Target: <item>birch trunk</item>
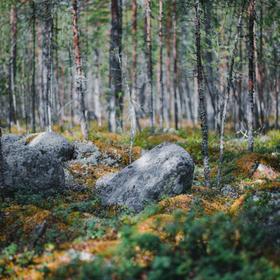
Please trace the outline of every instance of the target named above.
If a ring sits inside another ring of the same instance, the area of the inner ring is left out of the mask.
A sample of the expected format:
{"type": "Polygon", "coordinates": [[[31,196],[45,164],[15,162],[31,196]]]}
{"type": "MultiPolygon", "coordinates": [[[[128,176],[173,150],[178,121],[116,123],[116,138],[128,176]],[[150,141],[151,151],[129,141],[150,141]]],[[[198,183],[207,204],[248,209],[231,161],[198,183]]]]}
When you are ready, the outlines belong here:
{"type": "Polygon", "coordinates": [[[173,51],[173,68],[174,66],[173,73],[173,82],[174,102],[174,117],[175,129],[178,130],[179,126],[179,119],[178,114],[179,116],[178,107],[178,94],[177,90],[178,78],[177,59],[177,9],[176,0],[174,0],[173,5],[173,51]]]}
{"type": "Polygon", "coordinates": [[[248,76],[248,87],[249,101],[248,124],[248,151],[253,152],[254,148],[254,138],[253,134],[254,120],[254,98],[255,84],[254,80],[255,74],[255,53],[254,40],[255,36],[254,34],[255,12],[255,0],[251,0],[249,1],[248,10],[248,18],[249,16],[248,25],[248,40],[249,38],[248,47],[248,71],[249,69],[248,76]]]}
{"type": "Polygon", "coordinates": [[[153,79],[153,72],[152,51],[152,32],[151,11],[151,0],[145,0],[145,29],[146,49],[147,69],[147,75],[149,88],[150,102],[150,126],[153,131],[155,124],[155,117],[154,100],[153,79]]]}
{"type": "Polygon", "coordinates": [[[160,127],[163,128],[164,126],[165,119],[164,108],[164,92],[163,73],[163,28],[162,24],[163,18],[163,1],[161,0],[159,2],[159,77],[160,101],[160,127]]]}

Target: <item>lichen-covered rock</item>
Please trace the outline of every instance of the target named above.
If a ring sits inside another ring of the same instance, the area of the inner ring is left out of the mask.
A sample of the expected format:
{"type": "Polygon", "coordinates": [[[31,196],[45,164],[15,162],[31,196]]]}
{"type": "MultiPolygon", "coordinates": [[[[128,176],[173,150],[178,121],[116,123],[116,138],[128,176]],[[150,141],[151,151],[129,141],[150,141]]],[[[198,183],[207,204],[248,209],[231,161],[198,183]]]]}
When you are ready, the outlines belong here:
{"type": "Polygon", "coordinates": [[[10,190],[21,190],[25,189],[30,191],[44,191],[54,189],[63,188],[65,184],[64,170],[59,161],[50,154],[35,148],[24,145],[16,141],[14,144],[9,145],[9,148],[4,150],[3,154],[4,162],[4,180],[5,186],[10,190]]]}
{"type": "Polygon", "coordinates": [[[104,205],[118,205],[125,206],[137,212],[142,210],[146,204],[158,200],[164,196],[172,196],[184,193],[191,188],[193,179],[194,165],[192,158],[183,148],[175,144],[165,143],[158,146],[143,155],[142,157],[131,164],[118,173],[114,174],[110,174],[99,179],[96,184],[96,191],[101,200],[104,205]]]}
{"type": "Polygon", "coordinates": [[[19,142],[22,137],[18,136],[19,135],[10,134],[6,134],[1,137],[2,151],[3,155],[7,153],[9,153],[8,152],[12,146],[16,145],[16,142],[19,145],[23,145],[19,142]]]}
{"type": "Polygon", "coordinates": [[[116,167],[118,166],[118,160],[120,160],[121,159],[114,158],[106,153],[106,152],[102,153],[96,145],[89,141],[80,142],[76,141],[73,143],[74,147],[74,159],[69,163],[72,164],[76,164],[76,163],[84,165],[97,165],[99,164],[107,166],[116,167]]]}
{"type": "Polygon", "coordinates": [[[29,147],[32,147],[43,152],[47,152],[53,157],[57,159],[62,161],[66,161],[72,159],[73,157],[74,148],[72,144],[70,143],[62,136],[53,132],[45,132],[39,134],[33,139],[28,143],[27,143],[29,147]]]}
{"type": "Polygon", "coordinates": [[[93,143],[88,141],[80,142],[77,141],[73,143],[74,147],[74,160],[79,162],[83,164],[90,164],[94,165],[98,164],[99,161],[101,156],[101,153],[97,147],[93,143]]]}

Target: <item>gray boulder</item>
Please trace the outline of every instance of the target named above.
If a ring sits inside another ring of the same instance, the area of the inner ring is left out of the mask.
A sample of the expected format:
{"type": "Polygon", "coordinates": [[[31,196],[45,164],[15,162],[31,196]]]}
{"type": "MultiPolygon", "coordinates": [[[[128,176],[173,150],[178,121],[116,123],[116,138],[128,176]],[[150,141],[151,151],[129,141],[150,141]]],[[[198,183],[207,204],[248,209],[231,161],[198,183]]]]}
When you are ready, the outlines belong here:
{"type": "Polygon", "coordinates": [[[125,206],[137,212],[141,211],[147,203],[149,203],[160,200],[164,196],[172,196],[181,194],[191,188],[193,179],[194,165],[192,158],[183,148],[175,144],[165,143],[158,146],[143,155],[142,157],[131,164],[118,173],[114,174],[110,174],[99,179],[96,184],[96,191],[103,205],[118,205],[125,206]]]}
{"type": "Polygon", "coordinates": [[[16,141],[14,144],[9,145],[9,149],[4,150],[3,154],[4,164],[4,179],[5,187],[10,190],[27,190],[36,192],[37,191],[45,191],[53,189],[63,188],[65,185],[65,179],[63,167],[57,159],[48,153],[35,148],[24,145],[16,141]]]}
{"type": "Polygon", "coordinates": [[[74,148],[72,144],[70,143],[62,136],[53,132],[43,132],[45,133],[41,133],[33,139],[28,144],[28,146],[34,148],[43,152],[47,152],[53,157],[57,159],[62,161],[66,161],[72,159],[73,157],[74,148]]]}
{"type": "Polygon", "coordinates": [[[3,154],[3,155],[8,153],[12,146],[13,148],[15,144],[21,145],[20,142],[19,142],[22,137],[18,136],[19,135],[10,134],[6,134],[1,137],[2,150],[3,154]]]}
{"type": "Polygon", "coordinates": [[[3,147],[5,145],[7,145],[12,144],[20,140],[23,137],[13,134],[6,134],[1,137],[3,147]]]}

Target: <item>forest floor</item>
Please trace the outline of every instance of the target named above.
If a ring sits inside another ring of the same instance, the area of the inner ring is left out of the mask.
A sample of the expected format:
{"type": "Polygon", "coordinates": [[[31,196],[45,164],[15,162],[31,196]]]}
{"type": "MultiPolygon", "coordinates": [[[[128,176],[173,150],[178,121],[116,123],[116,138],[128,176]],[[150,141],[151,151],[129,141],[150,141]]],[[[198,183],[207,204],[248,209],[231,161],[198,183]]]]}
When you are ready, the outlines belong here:
{"type": "MultiPolygon", "coordinates": [[[[280,155],[280,131],[271,131],[266,135],[256,136],[255,153],[246,153],[246,140],[231,136],[226,139],[222,187],[221,191],[215,188],[219,148],[218,138],[211,133],[210,138],[211,178],[213,187],[208,189],[203,186],[203,172],[199,130],[188,129],[165,133],[160,132],[152,134],[147,129],[136,135],[133,151],[133,160],[139,158],[142,150],[146,150],[166,141],[179,144],[190,153],[196,163],[193,187],[188,193],[171,198],[163,198],[159,203],[148,206],[137,215],[117,207],[103,207],[93,193],[96,179],[108,173],[117,171],[129,164],[129,135],[120,135],[99,131],[91,134],[91,140],[100,150],[117,155],[120,159],[120,166],[112,168],[104,165],[90,166],[75,165],[72,172],[86,188],[66,191],[51,196],[18,194],[0,199],[0,279],[280,279],[280,155]]],[[[78,129],[71,133],[67,131],[61,132],[69,141],[81,139],[78,129]]]]}

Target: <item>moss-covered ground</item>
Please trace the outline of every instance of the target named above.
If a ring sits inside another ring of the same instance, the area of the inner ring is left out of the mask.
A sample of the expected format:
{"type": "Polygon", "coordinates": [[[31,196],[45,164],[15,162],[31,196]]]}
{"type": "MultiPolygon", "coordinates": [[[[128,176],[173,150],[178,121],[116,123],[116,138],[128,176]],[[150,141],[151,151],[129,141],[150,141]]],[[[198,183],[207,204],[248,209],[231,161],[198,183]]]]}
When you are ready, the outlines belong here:
{"type": "MultiPolygon", "coordinates": [[[[196,165],[193,186],[189,192],[173,198],[163,198],[159,203],[147,206],[144,211],[136,215],[126,209],[115,207],[103,207],[95,197],[94,190],[96,180],[109,172],[114,172],[129,164],[129,134],[118,135],[99,130],[91,133],[91,140],[101,151],[119,156],[121,164],[117,169],[102,165],[88,167],[77,165],[72,165],[72,174],[87,187],[49,195],[21,193],[13,194],[0,198],[0,279],[280,279],[280,231],[279,214],[275,217],[275,211],[279,211],[279,198],[272,207],[269,201],[280,191],[280,131],[270,131],[266,136],[256,136],[255,153],[246,153],[246,140],[237,139],[233,135],[226,138],[222,185],[230,186],[235,195],[224,195],[216,187],[217,164],[219,155],[218,140],[214,134],[210,134],[210,150],[212,188],[208,189],[204,187],[202,161],[200,146],[200,134],[198,129],[188,129],[170,133],[151,133],[148,129],[138,133],[134,142],[133,160],[140,157],[142,149],[149,149],[163,142],[174,142],[185,148],[193,157],[196,165]],[[254,170],[255,165],[261,164],[267,168],[262,172],[254,170]]],[[[59,131],[71,141],[81,138],[78,129],[59,131]]]]}

